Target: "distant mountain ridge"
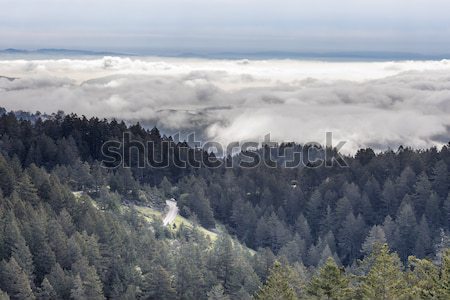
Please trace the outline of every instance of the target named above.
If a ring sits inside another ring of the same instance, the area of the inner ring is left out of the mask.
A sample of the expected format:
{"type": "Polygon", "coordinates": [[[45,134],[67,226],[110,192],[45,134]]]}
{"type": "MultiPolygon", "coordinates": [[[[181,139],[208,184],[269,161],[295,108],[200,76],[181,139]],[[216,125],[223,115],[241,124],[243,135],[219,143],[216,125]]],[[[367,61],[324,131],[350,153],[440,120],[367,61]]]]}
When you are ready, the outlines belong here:
{"type": "Polygon", "coordinates": [[[0,50],[0,54],[19,55],[49,55],[66,56],[64,55],[73,56],[112,56],[110,55],[117,56],[133,56],[134,54],[127,53],[123,53],[104,51],[79,50],[70,49],[50,48],[45,48],[33,50],[20,49],[12,48],[8,48],[6,49],[0,50]]]}
{"type": "Polygon", "coordinates": [[[245,51],[241,52],[225,51],[212,52],[202,51],[179,51],[173,50],[169,51],[155,50],[146,50],[135,53],[127,53],[107,51],[78,50],[74,49],[54,48],[44,48],[33,50],[10,48],[0,50],[0,55],[23,56],[27,55],[46,56],[152,56],[165,57],[188,58],[219,59],[291,59],[318,60],[338,60],[352,61],[375,60],[383,61],[390,60],[437,60],[450,59],[450,54],[426,54],[407,52],[367,51],[316,52],[286,51],[245,51]]]}
{"type": "Polygon", "coordinates": [[[9,77],[0,75],[0,79],[6,79],[10,81],[13,81],[18,78],[9,77]]]}
{"type": "MultiPolygon", "coordinates": [[[[65,115],[63,111],[59,111],[56,113],[49,114],[45,113],[42,113],[38,111],[34,113],[32,113],[20,110],[13,111],[13,110],[10,111],[5,108],[0,106],[0,117],[6,114],[11,113],[19,120],[21,120],[30,121],[33,125],[38,119],[45,120],[54,119],[58,117],[63,118],[65,115]]],[[[0,78],[2,77],[4,76],[0,76],[0,78]]]]}
{"type": "Polygon", "coordinates": [[[261,52],[232,52],[200,53],[191,52],[181,53],[173,56],[182,57],[196,57],[214,59],[293,59],[316,60],[353,60],[357,61],[366,60],[437,60],[449,59],[450,55],[446,54],[426,54],[402,52],[378,52],[374,51],[336,52],[296,52],[274,51],[263,51],[261,52]]]}

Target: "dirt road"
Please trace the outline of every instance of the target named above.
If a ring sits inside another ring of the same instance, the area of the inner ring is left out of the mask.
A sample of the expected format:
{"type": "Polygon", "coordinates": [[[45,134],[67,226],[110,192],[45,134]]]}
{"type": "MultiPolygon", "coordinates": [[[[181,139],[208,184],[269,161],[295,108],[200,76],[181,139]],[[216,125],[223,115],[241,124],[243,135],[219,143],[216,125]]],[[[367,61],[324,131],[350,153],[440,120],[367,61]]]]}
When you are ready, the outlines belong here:
{"type": "Polygon", "coordinates": [[[172,223],[175,219],[178,213],[178,210],[177,203],[173,197],[172,199],[168,200],[166,200],[166,204],[169,208],[169,209],[163,220],[163,225],[166,226],[172,223]]]}

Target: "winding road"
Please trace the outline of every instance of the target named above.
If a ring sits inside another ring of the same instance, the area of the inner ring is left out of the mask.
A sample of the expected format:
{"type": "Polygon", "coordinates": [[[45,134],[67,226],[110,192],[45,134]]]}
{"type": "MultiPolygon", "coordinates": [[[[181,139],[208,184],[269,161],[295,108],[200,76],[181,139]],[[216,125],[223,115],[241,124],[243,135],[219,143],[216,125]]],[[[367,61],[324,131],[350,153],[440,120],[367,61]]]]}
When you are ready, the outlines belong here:
{"type": "Polygon", "coordinates": [[[172,199],[168,200],[166,200],[166,204],[169,208],[169,209],[163,220],[163,225],[166,226],[172,223],[175,219],[178,213],[178,210],[177,203],[173,197],[172,199]]]}

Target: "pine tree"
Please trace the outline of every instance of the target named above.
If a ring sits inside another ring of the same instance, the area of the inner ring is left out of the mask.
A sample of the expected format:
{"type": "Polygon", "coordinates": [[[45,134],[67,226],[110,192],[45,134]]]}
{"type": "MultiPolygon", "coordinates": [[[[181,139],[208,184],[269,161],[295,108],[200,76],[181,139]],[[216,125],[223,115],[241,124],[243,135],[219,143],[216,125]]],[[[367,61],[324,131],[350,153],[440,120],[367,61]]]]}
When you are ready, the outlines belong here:
{"type": "Polygon", "coordinates": [[[364,191],[367,195],[368,196],[371,203],[375,210],[376,211],[380,211],[380,203],[379,198],[380,200],[381,189],[380,184],[376,178],[372,175],[365,184],[364,187],[364,191]]]}
{"type": "Polygon", "coordinates": [[[430,197],[427,202],[425,208],[425,215],[429,223],[430,227],[433,231],[439,227],[441,223],[440,216],[441,213],[440,208],[440,203],[441,201],[438,195],[434,192],[432,192],[430,197]]]}
{"type": "Polygon", "coordinates": [[[46,274],[48,274],[56,261],[55,256],[48,242],[48,238],[46,232],[46,216],[42,210],[41,212],[36,214],[30,222],[32,234],[29,238],[30,249],[33,255],[33,260],[35,267],[36,282],[41,282],[46,274]]]}
{"type": "Polygon", "coordinates": [[[69,268],[72,262],[72,257],[68,257],[69,253],[68,252],[68,239],[66,235],[63,230],[62,226],[60,224],[55,218],[49,221],[48,229],[49,243],[51,248],[55,254],[56,261],[60,262],[65,267],[69,268]]]}
{"type": "Polygon", "coordinates": [[[166,198],[168,198],[172,197],[172,185],[169,180],[168,180],[166,176],[164,176],[160,184],[159,183],[159,187],[166,198]]]}
{"type": "Polygon", "coordinates": [[[61,267],[57,262],[52,268],[51,271],[45,278],[47,278],[50,283],[57,294],[57,297],[61,299],[66,299],[70,297],[70,296],[73,280],[61,267]]]}
{"type": "Polygon", "coordinates": [[[125,293],[121,295],[121,299],[126,300],[134,300],[139,298],[140,294],[141,291],[140,291],[139,287],[138,287],[134,285],[128,285],[126,290],[125,293]]]}
{"type": "Polygon", "coordinates": [[[5,219],[4,237],[5,253],[8,258],[10,256],[15,258],[15,260],[31,279],[33,278],[33,271],[34,271],[32,255],[31,254],[28,246],[19,229],[16,218],[13,212],[9,211],[5,219]]]}
{"type": "Polygon", "coordinates": [[[17,181],[17,185],[16,189],[21,199],[30,203],[33,205],[37,205],[39,200],[38,194],[38,190],[37,189],[31,181],[31,179],[28,174],[24,173],[21,178],[17,181]]]}
{"type": "Polygon", "coordinates": [[[331,251],[334,253],[337,251],[337,242],[335,237],[333,233],[333,231],[329,230],[323,237],[323,241],[329,246],[331,251]]]}
{"type": "Polygon", "coordinates": [[[365,165],[367,164],[376,156],[374,152],[371,148],[367,148],[365,149],[359,149],[356,154],[355,157],[361,164],[361,165],[365,165]]]}
{"type": "Polygon", "coordinates": [[[254,245],[255,239],[254,233],[257,222],[257,217],[254,208],[250,202],[244,200],[238,199],[233,200],[232,213],[230,219],[234,226],[237,235],[240,240],[244,242],[248,245],[254,245]]]}
{"type": "Polygon", "coordinates": [[[6,292],[13,299],[22,300],[35,299],[31,286],[29,278],[25,271],[24,271],[16,261],[13,256],[9,261],[10,262],[2,261],[0,264],[0,288],[6,292]]]}
{"type": "Polygon", "coordinates": [[[356,213],[357,213],[363,216],[364,221],[369,224],[379,223],[377,222],[376,221],[376,217],[377,213],[376,212],[373,208],[371,203],[367,195],[364,193],[359,201],[357,206],[356,213]]]}
{"type": "Polygon", "coordinates": [[[447,196],[448,191],[449,187],[449,175],[447,165],[443,160],[437,161],[432,171],[432,176],[431,178],[433,187],[439,196],[443,198],[443,197],[447,196]]]}
{"type": "Polygon", "coordinates": [[[324,265],[320,268],[318,272],[311,280],[307,286],[307,294],[313,298],[322,299],[345,299],[346,295],[349,291],[349,280],[345,275],[343,270],[339,268],[331,256],[326,261],[324,265]]]}
{"type": "Polygon", "coordinates": [[[57,299],[57,295],[53,287],[50,283],[47,278],[44,278],[44,279],[41,284],[41,288],[39,290],[38,294],[38,298],[44,300],[52,300],[57,299]]]}
{"type": "Polygon", "coordinates": [[[176,287],[180,299],[200,299],[205,293],[205,280],[201,269],[204,268],[203,258],[197,245],[187,243],[182,245],[178,256],[176,272],[176,287]]]}
{"type": "Polygon", "coordinates": [[[10,300],[10,299],[9,295],[5,292],[1,290],[0,291],[0,300],[10,300]]]}
{"type": "Polygon", "coordinates": [[[306,209],[308,220],[311,226],[313,236],[319,228],[319,221],[321,220],[321,216],[323,209],[322,210],[323,203],[323,199],[321,194],[319,190],[317,188],[312,194],[307,204],[306,209]]]}
{"type": "Polygon", "coordinates": [[[5,197],[10,196],[14,189],[15,177],[14,171],[12,169],[2,154],[0,153],[0,189],[5,197]]]}
{"type": "Polygon", "coordinates": [[[298,234],[296,234],[293,239],[286,244],[281,248],[279,252],[279,256],[284,256],[290,263],[299,262],[303,262],[302,257],[302,256],[306,251],[305,243],[303,239],[300,238],[298,234]]]}
{"type": "Polygon", "coordinates": [[[369,232],[369,233],[364,242],[362,245],[362,249],[361,250],[365,255],[369,255],[373,251],[374,247],[374,245],[378,244],[381,245],[385,244],[387,242],[386,239],[384,231],[382,226],[376,225],[374,225],[369,232]]]}
{"type": "Polygon", "coordinates": [[[70,137],[68,139],[64,138],[57,141],[57,150],[56,159],[59,164],[64,165],[73,165],[79,160],[79,156],[78,149],[72,136],[68,136],[70,137]]]}
{"type": "MultiPolygon", "coordinates": [[[[280,219],[276,213],[272,212],[272,213],[266,221],[267,229],[269,230],[265,233],[269,236],[266,237],[268,244],[263,246],[270,246],[274,253],[277,253],[286,242],[290,240],[290,233],[286,226],[280,219]]],[[[257,230],[258,233],[258,227],[257,230]]]]}
{"type": "Polygon", "coordinates": [[[224,293],[224,289],[222,285],[220,284],[213,286],[209,292],[207,294],[208,300],[230,300],[230,297],[224,293]]]}
{"type": "Polygon", "coordinates": [[[415,186],[415,196],[414,194],[415,202],[414,201],[416,213],[420,216],[424,213],[426,204],[431,194],[431,184],[426,173],[423,173],[419,176],[415,186]]]}
{"type": "Polygon", "coordinates": [[[221,236],[216,241],[212,252],[212,256],[209,260],[209,267],[223,286],[228,294],[232,294],[239,290],[240,286],[236,280],[239,276],[237,266],[236,254],[234,249],[232,240],[226,236],[221,236]]]}
{"type": "Polygon", "coordinates": [[[83,257],[77,261],[72,265],[72,269],[73,273],[79,275],[81,280],[83,289],[86,296],[90,299],[104,299],[103,292],[103,286],[97,273],[95,268],[89,265],[88,260],[84,257],[83,257]]]}
{"type": "Polygon", "coordinates": [[[450,249],[447,249],[443,254],[441,267],[440,274],[440,279],[438,282],[438,288],[437,288],[440,299],[450,299],[450,249]]]}
{"type": "Polygon", "coordinates": [[[402,205],[400,206],[396,221],[397,226],[397,230],[398,240],[396,244],[396,249],[397,247],[399,255],[404,262],[409,255],[413,253],[415,246],[417,234],[417,224],[415,214],[413,209],[411,205],[407,202],[403,201],[402,205]]]}
{"type": "Polygon", "coordinates": [[[442,225],[446,226],[447,229],[450,230],[450,192],[447,197],[444,201],[443,207],[441,211],[442,218],[441,219],[445,223],[442,225]]]}
{"type": "Polygon", "coordinates": [[[290,277],[289,281],[293,289],[295,290],[297,297],[301,299],[305,296],[306,286],[308,279],[308,273],[309,275],[307,268],[301,263],[295,262],[290,268],[291,272],[290,273],[290,277]]]}
{"type": "Polygon", "coordinates": [[[306,256],[304,260],[307,265],[310,266],[317,266],[319,263],[320,258],[321,254],[321,242],[320,244],[321,239],[319,237],[319,242],[316,244],[312,244],[308,250],[306,256]]]}
{"type": "Polygon", "coordinates": [[[439,280],[439,271],[437,267],[430,261],[426,259],[419,259],[414,256],[410,256],[408,259],[408,265],[409,269],[407,273],[408,288],[411,296],[416,297],[420,299],[438,299],[438,291],[437,289],[439,280]]]}
{"type": "Polygon", "coordinates": [[[209,228],[213,228],[215,224],[212,210],[210,204],[209,200],[206,196],[202,190],[196,189],[198,190],[194,190],[194,193],[188,196],[188,205],[191,210],[198,216],[200,223],[203,227],[209,228]]]}
{"type": "Polygon", "coordinates": [[[353,208],[351,203],[348,198],[344,197],[340,199],[339,199],[336,205],[334,216],[334,224],[336,224],[339,226],[343,226],[340,224],[343,224],[347,216],[351,213],[353,213],[353,208]]]}
{"type": "Polygon", "coordinates": [[[342,189],[343,189],[343,196],[349,200],[353,207],[354,208],[357,206],[361,199],[361,194],[358,186],[354,183],[353,182],[349,183],[347,183],[349,182],[345,183],[342,189]]]}
{"type": "Polygon", "coordinates": [[[265,281],[269,275],[270,270],[273,266],[276,259],[276,258],[272,251],[268,248],[259,248],[255,255],[254,254],[253,259],[254,263],[253,263],[256,274],[260,277],[262,281],[265,281]]]}
{"type": "Polygon", "coordinates": [[[361,244],[363,243],[366,231],[365,230],[365,224],[360,214],[356,219],[351,211],[343,223],[341,228],[338,233],[338,243],[340,247],[341,251],[340,250],[342,261],[345,263],[349,263],[360,256],[360,252],[361,244]]]}
{"type": "Polygon", "coordinates": [[[97,202],[100,208],[104,210],[107,210],[118,211],[120,207],[121,202],[121,198],[119,194],[115,193],[110,193],[107,188],[103,187],[104,188],[100,188],[99,195],[98,199],[97,197],[97,202]]]}
{"type": "Polygon", "coordinates": [[[406,293],[406,282],[402,270],[402,265],[398,256],[394,253],[390,253],[387,245],[386,244],[370,255],[373,257],[373,263],[368,274],[363,280],[362,293],[366,299],[373,299],[388,300],[401,298],[406,293]]]}
{"type": "Polygon", "coordinates": [[[303,214],[300,214],[295,223],[295,230],[301,238],[305,241],[305,247],[307,248],[311,245],[312,241],[311,229],[307,220],[303,214]]]}
{"type": "Polygon", "coordinates": [[[258,290],[261,285],[260,279],[256,273],[252,264],[252,257],[250,253],[239,244],[237,240],[234,241],[236,256],[236,264],[237,266],[235,282],[242,288],[236,293],[231,293],[230,296],[232,298],[240,297],[244,297],[244,294],[253,295],[258,290]]]}
{"type": "Polygon", "coordinates": [[[397,198],[401,199],[407,194],[412,192],[413,187],[416,180],[416,175],[412,169],[410,168],[412,167],[407,166],[402,172],[396,182],[396,190],[397,198]]]}
{"type": "Polygon", "coordinates": [[[79,274],[77,274],[74,279],[73,282],[73,287],[71,290],[70,295],[72,299],[77,300],[83,300],[88,299],[85,291],[83,283],[79,274]]]}
{"type": "Polygon", "coordinates": [[[398,239],[397,234],[398,234],[397,230],[397,226],[390,216],[389,215],[385,217],[383,224],[383,231],[384,231],[387,242],[387,244],[393,247],[394,247],[397,242],[398,239]]]}
{"type": "Polygon", "coordinates": [[[69,237],[74,233],[75,229],[72,218],[69,212],[64,208],[60,211],[60,212],[58,216],[58,221],[62,227],[67,236],[69,237]]]}
{"type": "Polygon", "coordinates": [[[264,285],[260,289],[257,294],[255,298],[263,300],[276,300],[280,299],[289,300],[293,300],[298,299],[296,295],[295,291],[289,283],[289,274],[290,270],[286,267],[281,265],[277,260],[270,271],[270,273],[264,285]]]}
{"type": "Polygon", "coordinates": [[[423,215],[420,223],[417,227],[417,239],[416,241],[414,253],[417,257],[421,258],[426,257],[431,255],[432,251],[432,243],[431,234],[430,230],[428,226],[427,218],[423,215]]]}
{"type": "Polygon", "coordinates": [[[327,243],[321,254],[318,263],[317,267],[322,267],[327,261],[329,257],[333,258],[333,254],[330,249],[330,248],[327,243]]]}
{"type": "Polygon", "coordinates": [[[383,185],[383,189],[381,194],[382,208],[381,206],[383,215],[389,215],[394,213],[397,205],[397,197],[394,184],[391,179],[387,179],[383,185]]]}
{"type": "Polygon", "coordinates": [[[143,297],[141,298],[148,300],[171,300],[176,298],[176,290],[174,289],[172,279],[170,275],[162,266],[159,265],[154,267],[152,271],[146,274],[144,278],[143,297]]]}
{"type": "Polygon", "coordinates": [[[320,221],[320,234],[322,235],[331,232],[334,228],[333,212],[329,204],[326,209],[326,214],[324,218],[320,221]]]}

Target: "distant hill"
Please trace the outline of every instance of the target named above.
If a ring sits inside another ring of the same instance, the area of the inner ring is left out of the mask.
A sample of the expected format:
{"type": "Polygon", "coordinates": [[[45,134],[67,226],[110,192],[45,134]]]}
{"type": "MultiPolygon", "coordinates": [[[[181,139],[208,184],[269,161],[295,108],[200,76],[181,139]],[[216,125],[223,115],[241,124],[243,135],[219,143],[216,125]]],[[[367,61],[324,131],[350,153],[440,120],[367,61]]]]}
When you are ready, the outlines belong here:
{"type": "MultiPolygon", "coordinates": [[[[60,111],[58,113],[54,113],[50,115],[45,113],[42,113],[38,111],[34,113],[26,112],[21,110],[13,111],[9,111],[3,107],[0,107],[0,116],[2,116],[8,113],[13,113],[15,117],[19,120],[22,120],[29,121],[33,124],[39,119],[44,120],[55,119],[57,116],[62,117],[65,115],[64,112],[60,111]]],[[[0,78],[2,77],[4,78],[8,78],[6,77],[0,76],[0,78]]],[[[14,78],[11,79],[14,80],[14,78]]]]}
{"type": "Polygon", "coordinates": [[[356,51],[344,52],[296,52],[274,51],[265,51],[263,52],[222,52],[202,53],[188,52],[175,55],[173,56],[182,57],[194,57],[216,59],[292,59],[315,60],[334,60],[338,61],[343,60],[347,61],[378,60],[382,61],[391,60],[437,60],[448,59],[450,55],[445,54],[427,55],[417,53],[397,52],[356,51]]]}
{"type": "Polygon", "coordinates": [[[22,49],[8,48],[9,49],[0,50],[0,54],[11,55],[42,55],[65,56],[126,56],[134,55],[127,53],[122,53],[103,51],[78,50],[68,49],[62,49],[46,48],[34,50],[26,50],[22,49]]]}
{"type": "Polygon", "coordinates": [[[5,76],[1,76],[0,74],[0,79],[6,79],[10,81],[12,81],[18,78],[9,77],[5,76]]]}
{"type": "Polygon", "coordinates": [[[402,60],[435,60],[450,59],[450,54],[426,54],[403,52],[365,51],[320,52],[282,51],[238,52],[232,51],[225,51],[211,52],[199,51],[179,52],[175,50],[164,50],[166,51],[148,49],[138,53],[128,53],[104,51],[78,50],[71,49],[45,48],[33,50],[10,48],[0,50],[0,55],[23,57],[21,56],[50,56],[54,57],[101,56],[154,56],[167,57],[190,58],[219,59],[280,59],[322,60],[333,61],[379,61],[402,60]]]}

